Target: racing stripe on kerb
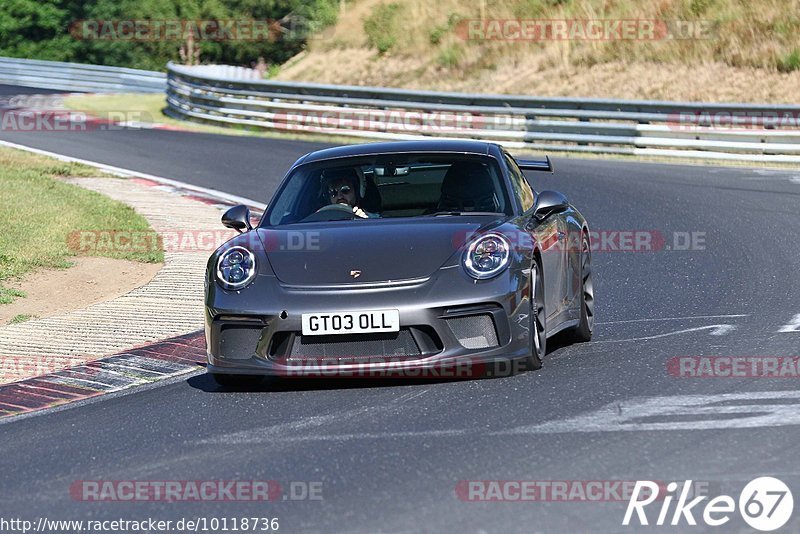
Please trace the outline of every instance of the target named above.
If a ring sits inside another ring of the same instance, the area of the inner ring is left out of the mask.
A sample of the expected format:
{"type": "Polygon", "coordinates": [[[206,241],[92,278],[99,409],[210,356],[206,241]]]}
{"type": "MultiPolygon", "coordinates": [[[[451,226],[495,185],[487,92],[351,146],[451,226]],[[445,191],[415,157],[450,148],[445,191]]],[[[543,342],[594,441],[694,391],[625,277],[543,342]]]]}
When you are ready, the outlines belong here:
{"type": "Polygon", "coordinates": [[[8,417],[37,411],[150,383],[194,371],[206,358],[205,340],[202,330],[150,344],[137,347],[130,350],[74,367],[0,386],[0,418],[8,417]]]}

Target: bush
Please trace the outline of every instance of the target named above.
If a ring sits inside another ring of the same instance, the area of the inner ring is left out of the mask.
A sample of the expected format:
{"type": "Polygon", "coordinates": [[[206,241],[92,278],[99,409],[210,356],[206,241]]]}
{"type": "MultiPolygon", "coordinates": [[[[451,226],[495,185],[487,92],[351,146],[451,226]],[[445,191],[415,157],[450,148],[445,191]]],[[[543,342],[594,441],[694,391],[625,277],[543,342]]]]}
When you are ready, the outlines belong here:
{"type": "Polygon", "coordinates": [[[364,21],[364,29],[367,39],[369,45],[377,49],[379,54],[382,55],[389,51],[396,43],[400,32],[400,16],[401,6],[397,3],[391,3],[389,4],[381,4],[374,7],[371,13],[364,21]]]}
{"type": "Polygon", "coordinates": [[[453,68],[458,66],[463,56],[463,51],[458,45],[449,45],[442,49],[439,54],[437,60],[440,65],[447,68],[453,68]]]}
{"type": "Polygon", "coordinates": [[[796,70],[800,70],[800,49],[794,49],[793,51],[783,58],[778,60],[777,68],[779,72],[789,73],[796,70]]]}

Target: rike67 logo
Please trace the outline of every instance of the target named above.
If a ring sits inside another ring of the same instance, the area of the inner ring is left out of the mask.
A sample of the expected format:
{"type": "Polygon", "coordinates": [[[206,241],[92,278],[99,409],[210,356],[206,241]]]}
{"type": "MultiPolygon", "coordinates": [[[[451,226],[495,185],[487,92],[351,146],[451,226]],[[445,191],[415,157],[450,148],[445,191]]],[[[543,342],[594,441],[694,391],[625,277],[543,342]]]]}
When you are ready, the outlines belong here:
{"type": "Polygon", "coordinates": [[[668,524],[674,526],[682,525],[697,526],[696,515],[700,516],[705,525],[715,527],[724,525],[730,521],[737,508],[742,518],[750,527],[759,531],[773,531],[785,525],[791,517],[793,510],[793,496],[787,485],[777,478],[769,477],[760,477],[749,482],[740,493],[738,503],[733,497],[726,495],[718,496],[701,505],[709,496],[699,496],[689,500],[692,481],[687,479],[681,487],[675,481],[667,485],[665,496],[659,494],[659,485],[652,481],[637,481],[630,499],[622,522],[622,526],[637,525],[646,526],[652,524],[659,526],[668,524]],[[653,509],[649,518],[645,508],[659,499],[661,504],[655,523],[651,523],[653,509]],[[676,500],[674,509],[671,505],[676,500]]]}

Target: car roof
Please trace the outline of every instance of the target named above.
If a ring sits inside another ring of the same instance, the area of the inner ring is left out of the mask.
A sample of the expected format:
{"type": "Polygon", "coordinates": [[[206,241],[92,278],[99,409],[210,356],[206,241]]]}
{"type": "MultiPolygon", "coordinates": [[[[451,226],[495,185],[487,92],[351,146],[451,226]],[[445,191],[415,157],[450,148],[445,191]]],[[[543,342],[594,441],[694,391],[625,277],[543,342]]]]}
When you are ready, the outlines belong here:
{"type": "Polygon", "coordinates": [[[489,155],[495,144],[485,142],[466,140],[421,140],[415,141],[381,142],[340,146],[324,149],[309,153],[297,160],[293,166],[314,162],[340,158],[397,153],[431,152],[458,153],[489,155]]]}

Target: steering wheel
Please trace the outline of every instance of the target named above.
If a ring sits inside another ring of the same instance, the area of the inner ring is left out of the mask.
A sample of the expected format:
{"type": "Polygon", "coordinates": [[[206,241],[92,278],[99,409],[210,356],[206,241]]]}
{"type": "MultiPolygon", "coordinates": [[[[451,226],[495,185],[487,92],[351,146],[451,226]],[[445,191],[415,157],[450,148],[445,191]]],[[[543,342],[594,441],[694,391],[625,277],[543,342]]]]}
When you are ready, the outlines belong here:
{"type": "Polygon", "coordinates": [[[324,206],[317,211],[317,213],[321,212],[330,211],[340,210],[349,213],[353,214],[353,208],[346,204],[335,203],[324,206]]]}
{"type": "Polygon", "coordinates": [[[334,220],[352,220],[357,217],[353,211],[351,206],[344,204],[335,203],[324,206],[315,212],[303,219],[303,222],[327,221],[334,220]]]}

